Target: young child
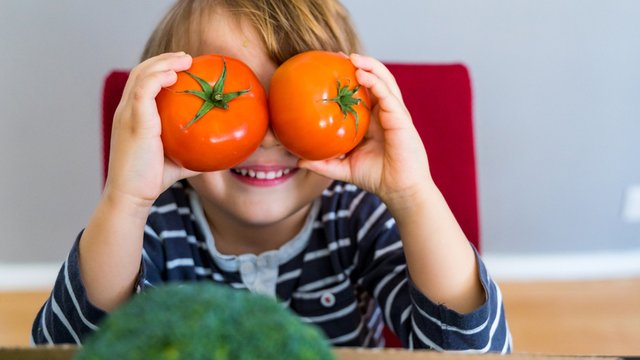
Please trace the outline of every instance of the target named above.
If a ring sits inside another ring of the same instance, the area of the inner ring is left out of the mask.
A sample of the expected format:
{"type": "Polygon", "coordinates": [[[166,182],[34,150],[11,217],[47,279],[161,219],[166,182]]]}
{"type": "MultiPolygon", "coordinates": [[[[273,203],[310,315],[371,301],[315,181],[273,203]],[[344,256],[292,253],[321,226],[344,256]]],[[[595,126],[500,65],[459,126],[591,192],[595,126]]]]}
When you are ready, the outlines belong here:
{"type": "Polygon", "coordinates": [[[360,45],[344,7],[335,0],[254,1],[250,0],[179,0],[152,34],[144,53],[144,61],[132,70],[114,119],[109,169],[104,192],[88,224],[72,248],[60,272],[51,295],[35,319],[32,332],[33,343],[80,343],[105,315],[145,288],[170,281],[210,281],[276,297],[304,320],[320,327],[334,346],[381,346],[383,321],[401,340],[405,347],[480,352],[510,352],[511,343],[500,292],[460,228],[429,173],[427,155],[392,75],[378,60],[358,54],[360,45]],[[176,73],[188,69],[194,55],[213,53],[238,58],[250,66],[268,91],[270,79],[278,65],[293,55],[313,48],[346,53],[357,69],[358,82],[369,90],[374,100],[371,126],[363,143],[344,158],[314,162],[299,160],[289,153],[269,131],[258,150],[234,169],[199,174],[180,167],[165,158],[160,137],[161,127],[154,99],[159,90],[176,82],[176,73]]]}

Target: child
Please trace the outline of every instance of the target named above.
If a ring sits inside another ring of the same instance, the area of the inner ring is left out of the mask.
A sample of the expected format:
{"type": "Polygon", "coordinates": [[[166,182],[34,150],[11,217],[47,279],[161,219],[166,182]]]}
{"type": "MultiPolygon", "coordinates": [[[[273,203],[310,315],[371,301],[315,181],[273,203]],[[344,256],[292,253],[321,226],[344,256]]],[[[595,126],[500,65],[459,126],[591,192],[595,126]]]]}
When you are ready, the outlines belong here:
{"type": "Polygon", "coordinates": [[[179,0],[152,34],[143,55],[144,61],[132,70],[114,119],[108,178],[101,198],[86,228],[79,236],[61,270],[51,295],[35,319],[32,334],[34,343],[80,343],[108,312],[151,285],[176,281],[211,281],[276,297],[302,318],[320,327],[334,346],[382,346],[382,321],[398,335],[405,347],[446,350],[510,352],[511,344],[500,292],[464,235],[430,176],[427,155],[392,75],[378,60],[357,54],[360,46],[345,8],[335,0],[254,1],[250,0],[179,0]],[[176,73],[190,68],[191,56],[212,53],[238,58],[250,66],[268,91],[270,79],[277,66],[296,53],[316,49],[345,52],[356,67],[358,83],[368,88],[374,99],[371,126],[363,143],[344,158],[313,162],[300,160],[289,154],[269,130],[258,150],[234,169],[208,173],[191,172],[164,158],[160,135],[161,129],[154,99],[159,90],[176,82],[176,73]],[[247,181],[254,175],[262,181],[247,181]]]}

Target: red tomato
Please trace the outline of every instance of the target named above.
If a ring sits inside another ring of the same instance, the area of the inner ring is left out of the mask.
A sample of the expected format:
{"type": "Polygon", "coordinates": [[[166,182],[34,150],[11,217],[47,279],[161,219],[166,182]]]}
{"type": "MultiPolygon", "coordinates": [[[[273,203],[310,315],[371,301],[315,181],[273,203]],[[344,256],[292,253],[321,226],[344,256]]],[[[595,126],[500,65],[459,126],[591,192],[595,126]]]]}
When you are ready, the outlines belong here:
{"type": "Polygon", "coordinates": [[[271,80],[269,91],[269,105],[271,126],[277,138],[290,152],[303,159],[316,160],[335,158],[352,150],[362,139],[368,130],[371,104],[367,90],[359,85],[355,76],[356,69],[349,59],[340,54],[323,51],[309,51],[297,55],[284,62],[275,72],[271,80]]]}
{"type": "Polygon", "coordinates": [[[178,164],[188,169],[206,172],[230,168],[240,163],[247,158],[260,146],[268,127],[268,111],[265,91],[256,76],[248,66],[239,60],[218,55],[206,55],[194,58],[190,69],[179,73],[177,82],[170,87],[163,89],[156,98],[157,105],[162,124],[162,139],[165,155],[178,164]]]}

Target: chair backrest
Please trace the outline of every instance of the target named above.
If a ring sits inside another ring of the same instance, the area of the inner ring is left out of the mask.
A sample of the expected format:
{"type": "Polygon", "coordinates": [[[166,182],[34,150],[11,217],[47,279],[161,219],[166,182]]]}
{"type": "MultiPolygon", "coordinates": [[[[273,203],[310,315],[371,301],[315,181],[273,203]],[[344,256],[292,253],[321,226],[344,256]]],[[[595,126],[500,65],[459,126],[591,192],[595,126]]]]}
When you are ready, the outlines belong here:
{"type": "MultiPolygon", "coordinates": [[[[395,77],[401,89],[404,100],[411,114],[415,125],[421,136],[428,153],[431,173],[470,242],[480,249],[474,140],[473,131],[472,96],[470,78],[466,66],[459,64],[444,65],[436,64],[386,64],[395,77]]],[[[117,70],[110,73],[105,79],[102,106],[103,158],[103,173],[106,177],[109,153],[112,119],[128,77],[128,71],[117,70]]]]}
{"type": "Polygon", "coordinates": [[[430,168],[432,176],[470,242],[480,251],[479,217],[476,174],[471,81],[467,68],[461,64],[386,64],[395,77],[402,92],[404,101],[412,116],[413,121],[421,137],[428,154],[430,168]]]}

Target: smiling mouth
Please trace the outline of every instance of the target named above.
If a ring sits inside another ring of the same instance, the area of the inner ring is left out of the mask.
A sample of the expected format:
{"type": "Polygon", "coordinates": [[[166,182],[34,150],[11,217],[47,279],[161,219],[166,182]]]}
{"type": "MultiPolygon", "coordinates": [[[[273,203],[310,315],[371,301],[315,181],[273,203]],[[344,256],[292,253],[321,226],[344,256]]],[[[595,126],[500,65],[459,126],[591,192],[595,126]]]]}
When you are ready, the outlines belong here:
{"type": "Polygon", "coordinates": [[[270,170],[266,171],[242,168],[233,168],[229,170],[233,173],[245,177],[261,180],[273,180],[277,179],[282,178],[296,171],[298,169],[292,168],[287,168],[275,170],[270,170]]]}

